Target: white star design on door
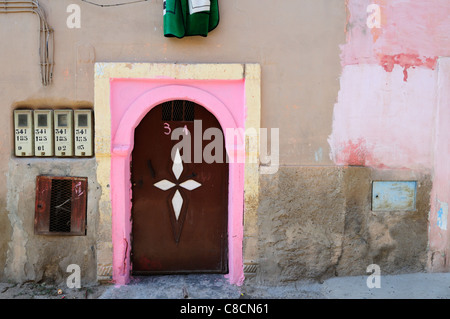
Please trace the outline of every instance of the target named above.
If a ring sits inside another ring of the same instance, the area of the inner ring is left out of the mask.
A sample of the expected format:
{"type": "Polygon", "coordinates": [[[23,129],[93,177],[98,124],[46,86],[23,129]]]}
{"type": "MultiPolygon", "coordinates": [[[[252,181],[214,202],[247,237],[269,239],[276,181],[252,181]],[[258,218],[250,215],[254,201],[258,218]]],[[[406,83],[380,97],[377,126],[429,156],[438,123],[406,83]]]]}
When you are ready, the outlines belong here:
{"type": "MultiPolygon", "coordinates": [[[[179,150],[178,148],[177,148],[173,163],[172,170],[177,181],[183,171],[183,165],[179,150]]],[[[183,198],[177,189],[172,199],[172,206],[174,210],[177,222],[180,215],[183,202],[183,198]]],[[[178,185],[185,189],[191,191],[203,185],[194,180],[190,179],[178,185]]],[[[165,179],[154,184],[154,186],[164,191],[168,190],[172,188],[178,184],[176,184],[171,182],[165,179]]]]}

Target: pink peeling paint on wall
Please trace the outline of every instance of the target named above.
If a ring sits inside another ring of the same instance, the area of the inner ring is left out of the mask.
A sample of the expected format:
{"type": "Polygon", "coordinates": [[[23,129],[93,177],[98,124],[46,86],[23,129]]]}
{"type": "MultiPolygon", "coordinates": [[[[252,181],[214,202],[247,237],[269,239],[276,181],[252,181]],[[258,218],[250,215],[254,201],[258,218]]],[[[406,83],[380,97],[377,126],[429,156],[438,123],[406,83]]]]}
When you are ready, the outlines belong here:
{"type": "Polygon", "coordinates": [[[359,138],[355,141],[351,140],[344,142],[340,143],[339,151],[336,155],[335,161],[338,165],[361,166],[369,166],[381,168],[386,166],[373,157],[373,151],[367,143],[365,138],[359,138]]]}
{"type": "Polygon", "coordinates": [[[341,58],[343,66],[354,64],[378,64],[384,67],[387,72],[391,72],[396,63],[404,68],[404,81],[408,80],[408,69],[414,67],[435,68],[437,57],[450,55],[450,2],[446,0],[433,0],[421,1],[407,0],[403,1],[385,0],[347,0],[348,15],[347,32],[347,42],[341,46],[342,51],[341,58]],[[367,20],[371,15],[367,7],[373,4],[379,6],[379,27],[368,28],[367,20]]]}
{"type": "Polygon", "coordinates": [[[429,251],[428,268],[432,271],[450,271],[450,236],[448,232],[448,205],[450,201],[450,131],[447,126],[450,120],[450,58],[444,58],[450,56],[450,0],[346,0],[348,18],[346,30],[346,43],[341,46],[341,62],[343,69],[340,80],[341,88],[334,108],[332,132],[328,140],[331,148],[330,157],[338,165],[358,165],[378,168],[411,169],[433,174],[433,188],[430,201],[429,232],[429,251]]]}
{"type": "Polygon", "coordinates": [[[430,170],[433,166],[432,151],[433,132],[435,111],[438,56],[450,55],[450,0],[409,1],[379,0],[347,0],[348,19],[346,29],[346,43],[341,46],[341,61],[343,70],[340,81],[341,87],[334,111],[333,129],[329,139],[331,150],[331,158],[339,165],[359,165],[383,168],[425,168],[430,170]]]}
{"type": "Polygon", "coordinates": [[[395,65],[398,65],[403,68],[403,81],[407,82],[408,76],[408,69],[423,66],[428,68],[434,70],[437,62],[437,57],[429,58],[424,57],[423,59],[416,54],[398,54],[394,55],[380,55],[379,58],[380,63],[384,70],[391,73],[395,65]]]}
{"type": "Polygon", "coordinates": [[[401,168],[430,169],[432,165],[432,150],[433,132],[430,128],[434,126],[434,111],[436,72],[428,69],[414,69],[410,71],[414,74],[408,82],[402,81],[403,70],[396,65],[390,73],[386,73],[383,68],[377,65],[352,65],[344,68],[340,81],[341,89],[334,110],[334,118],[332,132],[329,141],[331,148],[331,157],[337,165],[357,165],[381,168],[401,168]]]}

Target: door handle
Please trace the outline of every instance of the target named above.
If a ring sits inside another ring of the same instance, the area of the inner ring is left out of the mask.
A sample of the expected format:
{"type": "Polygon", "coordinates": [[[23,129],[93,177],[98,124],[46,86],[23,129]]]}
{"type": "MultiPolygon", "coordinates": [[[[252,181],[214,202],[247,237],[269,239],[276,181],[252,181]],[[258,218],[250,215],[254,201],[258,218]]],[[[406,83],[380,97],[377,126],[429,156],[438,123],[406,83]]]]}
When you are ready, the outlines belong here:
{"type": "Polygon", "coordinates": [[[134,182],[133,181],[132,186],[135,187],[138,185],[140,187],[144,186],[143,185],[143,181],[142,177],[136,182],[138,183],[134,182]]]}

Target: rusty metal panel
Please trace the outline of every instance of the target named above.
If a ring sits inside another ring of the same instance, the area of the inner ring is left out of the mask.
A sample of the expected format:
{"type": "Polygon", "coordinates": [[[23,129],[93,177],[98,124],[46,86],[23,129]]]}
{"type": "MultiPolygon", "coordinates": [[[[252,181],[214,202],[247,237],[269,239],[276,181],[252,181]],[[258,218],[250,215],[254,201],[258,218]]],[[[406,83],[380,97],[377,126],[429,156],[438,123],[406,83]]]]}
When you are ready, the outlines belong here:
{"type": "Polygon", "coordinates": [[[51,192],[51,178],[44,176],[37,176],[36,181],[36,192],[35,211],[35,215],[34,226],[35,234],[44,234],[48,233],[49,229],[50,200],[51,192]]]}
{"type": "Polygon", "coordinates": [[[43,235],[85,235],[86,231],[87,184],[87,178],[81,177],[65,177],[43,176],[38,176],[36,186],[35,224],[35,233],[43,235]]]}
{"type": "Polygon", "coordinates": [[[416,197],[417,181],[374,181],[372,185],[372,211],[414,211],[416,208],[416,197]]]}
{"type": "Polygon", "coordinates": [[[87,200],[87,178],[80,178],[73,178],[71,186],[72,193],[71,204],[71,226],[70,231],[71,235],[86,235],[86,222],[87,200]]]}

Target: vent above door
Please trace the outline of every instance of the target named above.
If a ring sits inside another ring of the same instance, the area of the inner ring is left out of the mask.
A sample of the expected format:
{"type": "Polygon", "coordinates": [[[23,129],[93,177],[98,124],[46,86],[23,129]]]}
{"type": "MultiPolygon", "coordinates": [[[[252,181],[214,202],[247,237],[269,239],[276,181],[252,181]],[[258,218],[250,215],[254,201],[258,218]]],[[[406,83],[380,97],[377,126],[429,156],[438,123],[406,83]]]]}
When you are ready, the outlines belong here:
{"type": "Polygon", "coordinates": [[[195,111],[194,106],[195,108],[196,103],[190,101],[182,100],[175,100],[162,103],[162,121],[194,121],[195,115],[195,111]]]}

